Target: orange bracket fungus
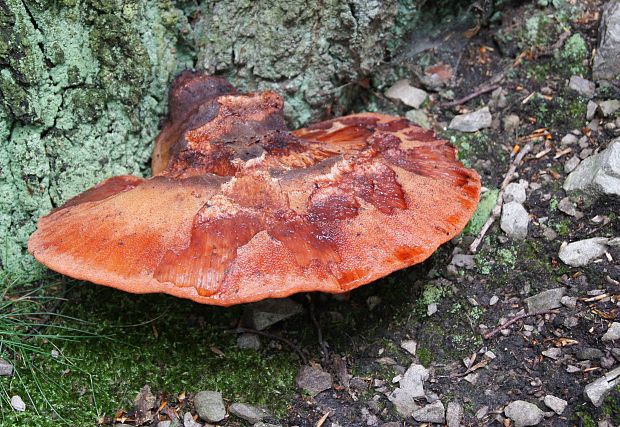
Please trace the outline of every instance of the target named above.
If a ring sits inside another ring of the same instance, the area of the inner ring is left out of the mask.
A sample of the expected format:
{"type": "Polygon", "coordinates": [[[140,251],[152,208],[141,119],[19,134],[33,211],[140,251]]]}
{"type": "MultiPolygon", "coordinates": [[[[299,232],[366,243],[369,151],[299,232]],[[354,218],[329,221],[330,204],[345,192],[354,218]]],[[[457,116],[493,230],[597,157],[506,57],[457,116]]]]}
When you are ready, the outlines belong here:
{"type": "Polygon", "coordinates": [[[174,83],[171,91],[169,119],[155,142],[152,164],[153,177],[146,179],[130,176],[112,177],[79,195],[41,219],[29,242],[29,251],[44,265],[66,275],[134,293],[162,292],[204,303],[225,306],[308,291],[342,293],[373,281],[396,270],[424,261],[442,244],[460,232],[473,213],[479,200],[480,180],[476,172],[464,167],[456,158],[455,148],[405,119],[376,113],[361,113],[322,122],[292,132],[287,129],[283,114],[283,99],[273,91],[241,95],[223,79],[185,72],[174,83]]]}

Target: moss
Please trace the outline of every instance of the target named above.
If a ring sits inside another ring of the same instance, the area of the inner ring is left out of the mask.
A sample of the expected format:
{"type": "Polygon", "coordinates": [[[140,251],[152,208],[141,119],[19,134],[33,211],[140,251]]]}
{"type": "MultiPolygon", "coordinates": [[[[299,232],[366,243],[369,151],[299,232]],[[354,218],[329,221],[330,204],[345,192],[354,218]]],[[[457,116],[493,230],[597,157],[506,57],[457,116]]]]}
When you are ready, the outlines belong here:
{"type": "Polygon", "coordinates": [[[420,362],[423,366],[427,367],[432,363],[433,359],[433,354],[431,350],[429,348],[425,347],[421,347],[417,349],[417,356],[420,362]]]}
{"type": "Polygon", "coordinates": [[[588,47],[584,38],[579,33],[575,33],[566,41],[559,53],[559,59],[562,61],[564,69],[568,71],[572,74],[584,75],[587,69],[584,63],[588,56],[588,47]]]}
{"type": "Polygon", "coordinates": [[[287,403],[294,393],[294,377],[299,364],[288,348],[264,345],[261,352],[239,350],[236,346],[236,335],[226,332],[241,314],[241,308],[229,309],[205,306],[162,295],[136,296],[84,283],[71,282],[70,299],[81,303],[64,305],[61,315],[89,319],[87,324],[64,319],[61,326],[84,329],[97,334],[102,338],[64,342],[52,339],[43,349],[45,354],[32,356],[28,361],[34,372],[20,363],[22,383],[5,378],[0,379],[0,384],[8,393],[21,395],[30,407],[26,413],[7,413],[3,421],[9,425],[94,425],[100,415],[113,415],[119,408],[132,409],[134,396],[147,383],[156,394],[164,392],[172,399],[181,392],[193,393],[203,390],[219,390],[227,401],[241,401],[259,405],[264,404],[281,417],[286,413],[287,403]],[[56,360],[47,355],[55,347],[62,356],[56,360]],[[225,356],[212,350],[216,346],[225,356]],[[27,389],[34,400],[29,402],[27,389]]]}
{"type": "Polygon", "coordinates": [[[490,189],[490,190],[482,194],[480,201],[472,217],[466,226],[463,231],[464,234],[477,235],[480,231],[487,220],[490,216],[499,196],[499,189],[490,189]]]}

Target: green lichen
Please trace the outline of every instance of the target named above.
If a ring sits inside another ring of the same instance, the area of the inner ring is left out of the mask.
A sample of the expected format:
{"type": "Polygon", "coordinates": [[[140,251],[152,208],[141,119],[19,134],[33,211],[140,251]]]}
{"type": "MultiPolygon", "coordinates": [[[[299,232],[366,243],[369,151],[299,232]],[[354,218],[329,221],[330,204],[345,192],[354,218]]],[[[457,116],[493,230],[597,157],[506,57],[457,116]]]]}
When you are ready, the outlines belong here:
{"type": "Polygon", "coordinates": [[[559,53],[559,58],[562,62],[565,70],[567,70],[574,75],[584,75],[587,69],[584,63],[588,56],[588,47],[586,42],[582,35],[578,33],[575,33],[566,41],[562,49],[559,53]]]}
{"type": "Polygon", "coordinates": [[[464,234],[477,235],[480,231],[491,214],[493,209],[496,204],[499,193],[499,189],[490,189],[481,195],[480,201],[472,217],[466,226],[463,231],[464,234]]]}

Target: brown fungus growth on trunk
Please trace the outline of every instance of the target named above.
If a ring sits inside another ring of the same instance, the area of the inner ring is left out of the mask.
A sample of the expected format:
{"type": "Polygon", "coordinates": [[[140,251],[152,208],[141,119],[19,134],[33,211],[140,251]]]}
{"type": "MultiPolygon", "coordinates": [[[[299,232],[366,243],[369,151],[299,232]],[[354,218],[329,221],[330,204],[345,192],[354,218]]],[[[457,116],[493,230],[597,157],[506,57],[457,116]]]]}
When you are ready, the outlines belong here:
{"type": "Polygon", "coordinates": [[[462,230],[477,206],[480,188],[479,175],[457,161],[454,147],[405,119],[374,113],[362,113],[326,121],[291,132],[286,127],[282,111],[283,99],[274,92],[239,94],[223,79],[186,72],[175,81],[171,92],[169,118],[155,144],[151,179],[122,176],[107,179],[39,220],[38,228],[29,240],[29,251],[42,263],[62,274],[135,293],[162,292],[204,303],[225,306],[307,291],[342,293],[422,261],[462,230]]]}

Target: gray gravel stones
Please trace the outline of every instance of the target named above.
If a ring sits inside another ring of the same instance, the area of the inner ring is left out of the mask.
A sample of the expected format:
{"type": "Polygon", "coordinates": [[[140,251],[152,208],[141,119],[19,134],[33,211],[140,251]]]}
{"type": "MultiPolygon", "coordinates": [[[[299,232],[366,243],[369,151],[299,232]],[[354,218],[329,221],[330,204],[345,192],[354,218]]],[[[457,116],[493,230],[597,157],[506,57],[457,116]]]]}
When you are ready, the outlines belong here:
{"type": "Polygon", "coordinates": [[[301,367],[296,378],[296,386],[312,396],[316,395],[323,391],[330,389],[333,383],[331,374],[323,371],[320,368],[306,365],[301,367]]]}
{"type": "Polygon", "coordinates": [[[260,408],[250,405],[242,403],[232,403],[229,408],[229,412],[233,415],[254,424],[259,422],[271,415],[264,409],[260,408]]]}
{"type": "Polygon", "coordinates": [[[607,249],[608,238],[598,237],[577,241],[561,245],[559,252],[559,258],[566,264],[575,267],[585,266],[595,259],[601,257],[607,249]]]}
{"type": "Polygon", "coordinates": [[[452,258],[450,264],[460,268],[464,268],[468,270],[475,268],[475,259],[474,255],[468,254],[455,254],[452,258]]]}
{"type": "Polygon", "coordinates": [[[252,350],[256,350],[260,349],[261,343],[260,338],[258,335],[250,333],[244,333],[237,336],[237,347],[241,349],[252,350]]]}
{"type": "Polygon", "coordinates": [[[526,190],[528,186],[528,182],[524,180],[521,180],[517,183],[511,183],[506,186],[503,193],[503,202],[506,203],[514,201],[518,203],[523,204],[526,200],[526,190]]]}
{"type": "Polygon", "coordinates": [[[620,137],[611,142],[606,149],[585,159],[569,174],[564,183],[563,188],[568,192],[578,191],[593,196],[597,196],[601,194],[620,195],[620,137]]]}
{"type": "Polygon", "coordinates": [[[14,371],[14,368],[12,364],[0,358],[0,376],[12,376],[14,371]]]}
{"type": "Polygon", "coordinates": [[[385,92],[385,96],[389,98],[399,100],[412,108],[417,109],[422,105],[428,96],[426,92],[409,84],[408,80],[402,79],[397,82],[385,92]]]}
{"type": "Polygon", "coordinates": [[[492,123],[492,117],[488,107],[485,107],[481,109],[470,113],[455,116],[449,125],[449,129],[465,132],[475,132],[481,129],[490,127],[492,123]]]}
{"type": "Polygon", "coordinates": [[[544,398],[544,402],[546,406],[553,410],[557,415],[561,415],[564,411],[568,403],[567,401],[552,395],[546,395],[544,398]]]}
{"type": "Polygon", "coordinates": [[[570,173],[576,169],[579,164],[580,164],[581,160],[578,156],[574,155],[568,159],[564,164],[564,170],[566,173],[570,173]]]}
{"type": "Polygon", "coordinates": [[[257,330],[263,330],[279,322],[289,318],[304,311],[301,305],[289,298],[282,299],[268,299],[254,303],[248,305],[244,313],[244,323],[248,324],[253,328],[257,330]]]}
{"type": "Polygon", "coordinates": [[[445,422],[445,407],[441,401],[438,400],[421,408],[413,411],[412,415],[415,420],[419,422],[426,422],[442,424],[445,422]]]}
{"type": "Polygon", "coordinates": [[[605,334],[602,336],[602,340],[605,341],[613,341],[620,340],[620,322],[613,322],[609,327],[605,334]]]}
{"type": "Polygon", "coordinates": [[[15,395],[11,397],[10,402],[11,406],[15,411],[20,412],[24,412],[26,409],[26,405],[22,398],[18,395],[15,395]]]}
{"type": "Polygon", "coordinates": [[[464,413],[464,408],[459,402],[455,401],[450,401],[447,406],[446,415],[446,422],[448,427],[460,427],[461,423],[464,413]]]}
{"type": "Polygon", "coordinates": [[[415,403],[414,399],[425,396],[424,387],[424,381],[428,380],[429,374],[428,370],[421,365],[412,364],[407,370],[399,382],[399,387],[394,390],[387,398],[395,405],[396,409],[402,416],[407,417],[411,415],[413,411],[419,409],[419,406],[415,403]]]}
{"type": "Polygon", "coordinates": [[[596,81],[603,80],[614,80],[620,73],[620,3],[611,0],[604,8],[601,21],[599,28],[599,46],[594,57],[593,66],[593,77],[596,81]]]}
{"type": "Polygon", "coordinates": [[[194,396],[194,406],[201,419],[210,423],[217,423],[224,419],[226,415],[226,408],[221,393],[213,391],[201,391],[194,396]]]}
{"type": "Polygon", "coordinates": [[[506,133],[508,133],[515,132],[519,127],[520,123],[520,119],[518,115],[515,114],[511,114],[504,117],[503,122],[504,129],[506,133]]]}
{"type": "Polygon", "coordinates": [[[614,370],[610,371],[600,378],[586,385],[584,392],[585,397],[591,401],[593,405],[598,407],[602,405],[607,394],[620,383],[620,366],[614,370]]]}
{"type": "Polygon", "coordinates": [[[401,348],[402,348],[412,355],[416,355],[417,346],[417,342],[413,340],[405,340],[401,342],[401,348]]]}
{"type": "Polygon", "coordinates": [[[512,238],[517,239],[524,239],[527,235],[529,220],[529,216],[523,205],[515,201],[503,204],[500,226],[505,233],[512,238]]]}
{"type": "Polygon", "coordinates": [[[516,427],[534,426],[538,424],[542,421],[544,414],[542,410],[532,403],[520,400],[516,400],[507,405],[504,409],[504,412],[506,416],[514,421],[516,427]]]}
{"type": "Polygon", "coordinates": [[[582,361],[587,360],[596,360],[601,358],[605,355],[600,349],[591,347],[585,347],[577,351],[575,355],[577,359],[582,361]]]}
{"type": "Polygon", "coordinates": [[[616,111],[620,109],[620,101],[615,99],[611,100],[608,100],[599,102],[598,105],[599,109],[604,117],[609,117],[615,113],[616,111]]]}
{"type": "Polygon", "coordinates": [[[544,291],[525,299],[526,305],[527,303],[529,313],[535,313],[560,307],[562,298],[565,294],[567,288],[556,288],[544,291]]]}
{"type": "Polygon", "coordinates": [[[409,111],[405,113],[406,118],[411,121],[417,125],[426,129],[431,129],[432,127],[426,112],[421,109],[415,109],[409,111]]]}
{"type": "Polygon", "coordinates": [[[589,99],[590,98],[594,97],[595,93],[596,87],[595,83],[583,78],[580,76],[575,75],[570,78],[569,84],[569,88],[574,91],[583,96],[589,99]]]}
{"type": "Polygon", "coordinates": [[[183,417],[183,427],[203,427],[201,423],[200,423],[195,420],[190,412],[186,412],[183,417]]]}

